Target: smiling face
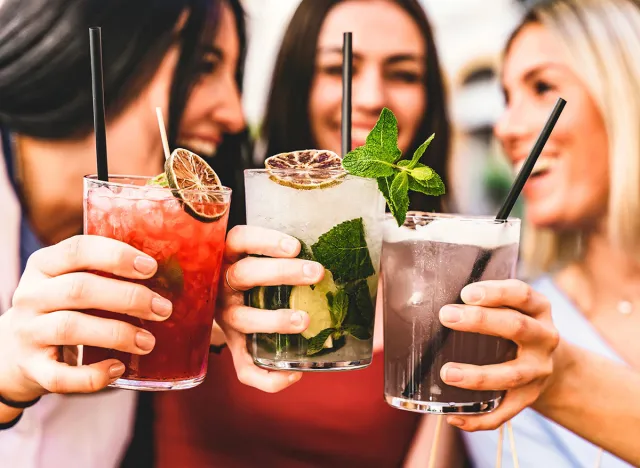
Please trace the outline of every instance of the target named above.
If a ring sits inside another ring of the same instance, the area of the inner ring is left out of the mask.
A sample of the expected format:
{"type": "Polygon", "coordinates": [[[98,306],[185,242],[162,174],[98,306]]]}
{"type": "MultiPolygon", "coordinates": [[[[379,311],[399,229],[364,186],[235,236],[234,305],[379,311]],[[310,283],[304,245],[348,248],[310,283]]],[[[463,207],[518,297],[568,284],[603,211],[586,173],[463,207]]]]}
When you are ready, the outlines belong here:
{"type": "MultiPolygon", "coordinates": [[[[199,65],[199,74],[186,104],[179,130],[177,144],[205,157],[214,156],[225,135],[241,132],[245,126],[241,105],[240,94],[235,78],[240,52],[239,38],[233,13],[228,5],[224,4],[216,37],[211,44],[205,45],[205,51],[199,65]]],[[[109,134],[115,147],[124,141],[131,141],[132,152],[114,152],[110,157],[114,172],[125,174],[154,175],[162,170],[163,160],[159,157],[161,150],[161,142],[154,110],[159,105],[164,111],[165,124],[169,126],[168,113],[170,88],[180,52],[176,45],[169,50],[151,81],[138,100],[128,107],[109,130],[109,134]],[[136,158],[129,157],[134,152],[140,156],[136,158]]]]}
{"type": "Polygon", "coordinates": [[[344,31],[353,31],[352,141],[352,148],[364,145],[366,137],[375,124],[383,107],[391,108],[398,120],[399,132],[398,145],[403,152],[408,150],[426,111],[424,79],[425,73],[425,53],[424,40],[416,23],[402,8],[392,2],[383,0],[354,0],[340,3],[331,10],[324,21],[318,40],[315,77],[312,85],[309,111],[313,137],[318,147],[340,153],[341,146],[342,54],[342,39],[344,31]]]}
{"type": "Polygon", "coordinates": [[[609,191],[609,163],[607,134],[602,116],[587,88],[570,65],[568,53],[558,46],[555,38],[546,28],[535,22],[523,27],[511,44],[505,61],[502,78],[507,104],[506,110],[494,129],[516,171],[529,153],[558,97],[563,97],[567,104],[549,139],[523,192],[526,200],[527,218],[534,226],[558,229],[591,229],[606,215],[609,191]]]}

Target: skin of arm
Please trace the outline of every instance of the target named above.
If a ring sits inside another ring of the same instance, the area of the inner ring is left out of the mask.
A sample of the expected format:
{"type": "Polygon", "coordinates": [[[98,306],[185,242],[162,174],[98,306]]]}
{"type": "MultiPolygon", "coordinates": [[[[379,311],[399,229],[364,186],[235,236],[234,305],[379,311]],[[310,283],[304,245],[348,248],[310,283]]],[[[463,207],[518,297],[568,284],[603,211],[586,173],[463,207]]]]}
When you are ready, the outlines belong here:
{"type": "Polygon", "coordinates": [[[640,435],[640,373],[630,368],[561,340],[554,354],[554,376],[548,386],[533,406],[536,411],[602,448],[606,451],[636,466],[640,466],[640,451],[637,446],[640,435]]]}

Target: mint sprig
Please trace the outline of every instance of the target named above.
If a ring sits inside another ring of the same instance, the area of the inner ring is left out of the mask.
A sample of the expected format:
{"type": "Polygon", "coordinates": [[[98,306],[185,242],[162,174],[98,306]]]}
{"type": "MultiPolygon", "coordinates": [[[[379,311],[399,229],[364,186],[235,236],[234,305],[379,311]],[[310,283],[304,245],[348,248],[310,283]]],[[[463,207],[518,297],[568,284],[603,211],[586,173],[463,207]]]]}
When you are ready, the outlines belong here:
{"type": "Polygon", "coordinates": [[[438,196],[445,193],[445,188],[442,180],[434,170],[419,162],[428,147],[434,139],[435,134],[431,135],[414,153],[410,160],[402,159],[402,151],[397,147],[398,137],[398,127],[397,120],[392,111],[384,107],[376,124],[367,137],[365,145],[354,149],[343,157],[342,166],[352,175],[368,178],[375,178],[378,182],[378,186],[399,226],[403,225],[409,206],[409,190],[432,196],[438,196]]]}

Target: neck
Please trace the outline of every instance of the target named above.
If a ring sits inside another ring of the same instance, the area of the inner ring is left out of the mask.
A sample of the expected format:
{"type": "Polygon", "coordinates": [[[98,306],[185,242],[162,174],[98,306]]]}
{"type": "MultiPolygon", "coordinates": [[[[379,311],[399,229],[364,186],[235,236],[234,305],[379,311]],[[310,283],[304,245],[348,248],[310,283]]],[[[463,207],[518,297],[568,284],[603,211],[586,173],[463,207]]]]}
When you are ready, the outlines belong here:
{"type": "Polygon", "coordinates": [[[640,264],[627,252],[615,247],[611,242],[605,232],[597,232],[585,237],[585,252],[581,260],[574,263],[561,272],[558,277],[559,282],[585,314],[592,316],[617,305],[621,301],[628,301],[635,305],[640,307],[640,291],[637,286],[640,282],[640,264]]]}
{"type": "Polygon", "coordinates": [[[82,231],[82,176],[95,171],[95,162],[93,166],[87,156],[92,153],[92,138],[73,141],[59,141],[39,140],[18,135],[16,144],[19,171],[20,185],[24,203],[23,209],[37,237],[46,245],[51,245],[82,231]]]}

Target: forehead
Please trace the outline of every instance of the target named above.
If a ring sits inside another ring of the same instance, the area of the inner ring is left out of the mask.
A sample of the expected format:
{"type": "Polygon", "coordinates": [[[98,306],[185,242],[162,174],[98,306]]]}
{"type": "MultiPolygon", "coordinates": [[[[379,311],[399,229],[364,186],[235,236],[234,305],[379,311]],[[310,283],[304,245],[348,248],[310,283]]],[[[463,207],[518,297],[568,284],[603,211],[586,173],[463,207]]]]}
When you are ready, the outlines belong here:
{"type": "Polygon", "coordinates": [[[545,27],[538,23],[532,23],[523,27],[513,40],[506,56],[503,68],[503,82],[508,83],[517,81],[533,69],[555,66],[567,67],[569,60],[566,51],[552,33],[545,27]]]}
{"type": "Polygon", "coordinates": [[[323,49],[338,49],[342,47],[343,32],[353,32],[353,50],[361,54],[385,56],[396,54],[410,54],[421,55],[425,54],[423,37],[417,24],[410,15],[395,3],[385,0],[354,0],[340,3],[333,8],[326,17],[322,27],[318,41],[318,48],[323,49]]]}

